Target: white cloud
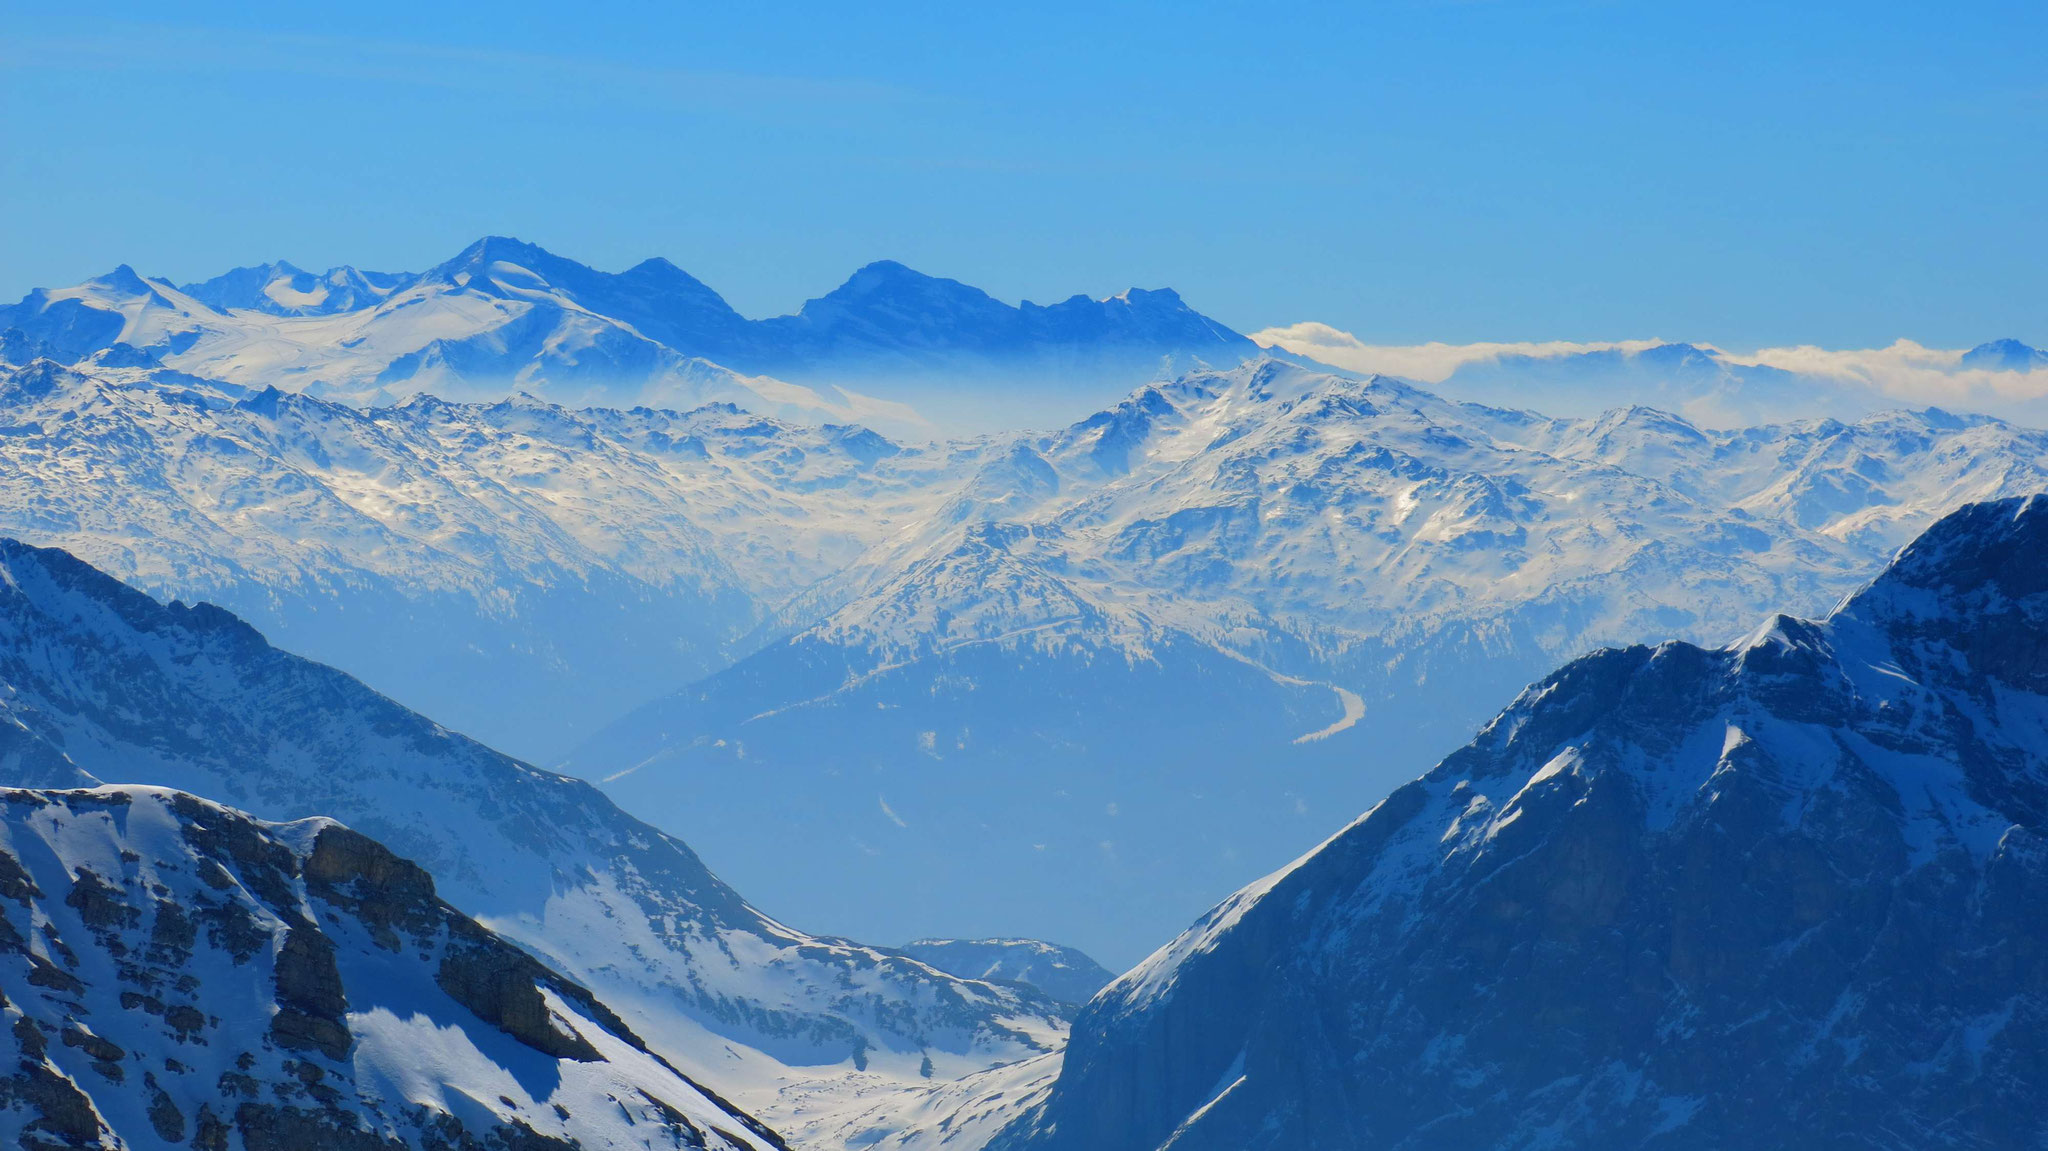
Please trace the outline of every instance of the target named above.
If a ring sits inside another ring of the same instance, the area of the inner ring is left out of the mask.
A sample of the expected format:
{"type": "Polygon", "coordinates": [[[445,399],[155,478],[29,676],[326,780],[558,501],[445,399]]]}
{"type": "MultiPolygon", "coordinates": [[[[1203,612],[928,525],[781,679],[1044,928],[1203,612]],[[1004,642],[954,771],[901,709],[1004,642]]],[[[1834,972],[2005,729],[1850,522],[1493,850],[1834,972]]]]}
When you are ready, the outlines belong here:
{"type": "Polygon", "coordinates": [[[1604,342],[1488,342],[1461,344],[1434,342],[1418,345],[1368,345],[1350,333],[1318,322],[1305,322],[1253,332],[1249,338],[1265,347],[1278,347],[1338,367],[1361,372],[1375,372],[1430,383],[1441,382],[1467,364],[1494,360],[1509,355],[1552,357],[1608,350],[1640,351],[1664,343],[1657,339],[1604,342]]]}
{"type": "MultiPolygon", "coordinates": [[[[1978,411],[2034,423],[2048,422],[2048,369],[2028,372],[1963,368],[1964,349],[1931,348],[1903,338],[1883,348],[1829,349],[1807,344],[1738,352],[1694,342],[1731,368],[1762,367],[1782,370],[1830,387],[1814,400],[1835,415],[1903,406],[1937,406],[1959,411],[1978,411]]],[[[1264,346],[1282,348],[1346,370],[1381,373],[1440,385],[1468,365],[1486,363],[1511,355],[1553,359],[1600,351],[1638,352],[1665,342],[1657,340],[1444,343],[1412,345],[1369,345],[1352,334],[1321,323],[1309,322],[1265,329],[1250,337],[1264,346]]],[[[1725,390],[1688,399],[1662,390],[1648,398],[1682,408],[1696,400],[1703,415],[1731,401],[1725,390]]],[[[1545,396],[1527,391],[1525,401],[1542,407],[1545,396]]],[[[1573,414],[1560,402],[1554,414],[1573,414]]],[[[1744,423],[1756,413],[1743,411],[1744,423]]]]}
{"type": "Polygon", "coordinates": [[[1724,356],[1730,363],[1762,365],[1864,388],[1899,401],[1988,410],[2048,398],[2048,371],[2012,371],[1963,368],[1960,362],[1966,350],[1929,348],[1903,338],[1884,348],[1831,350],[1809,345],[1762,349],[1750,354],[1729,353],[1724,356]]]}

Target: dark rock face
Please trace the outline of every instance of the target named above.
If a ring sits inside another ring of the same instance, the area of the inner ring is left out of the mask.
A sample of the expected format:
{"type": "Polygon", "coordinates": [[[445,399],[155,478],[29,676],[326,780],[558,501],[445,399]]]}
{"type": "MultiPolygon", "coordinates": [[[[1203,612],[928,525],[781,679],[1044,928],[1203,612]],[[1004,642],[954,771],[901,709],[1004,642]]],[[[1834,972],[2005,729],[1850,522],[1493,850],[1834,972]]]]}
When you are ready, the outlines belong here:
{"type": "Polygon", "coordinates": [[[1533,686],[1469,746],[1393,796],[1302,863],[1238,894],[1081,1012],[1061,1078],[1045,1105],[997,1138],[1001,1148],[1925,1147],[2018,1148],[2048,1141],[2048,853],[2048,498],[1972,506],[1936,524],[1884,576],[1822,624],[1779,618],[1736,647],[1712,652],[1681,644],[1596,653],[1533,686]]]}
{"type": "Polygon", "coordinates": [[[0,914],[11,946],[0,950],[0,1011],[13,1020],[0,1039],[0,1115],[0,1141],[28,1148],[111,1148],[185,1143],[202,1151],[319,1148],[436,1151],[687,1146],[712,1151],[754,1151],[782,1146],[774,1133],[687,1079],[649,1049],[591,994],[439,901],[425,872],[360,834],[330,823],[267,824],[180,792],[100,789],[87,791],[0,791],[0,914]],[[430,1097],[469,1098],[459,1114],[392,1090],[394,1069],[430,1097]]]}
{"type": "Polygon", "coordinates": [[[551,981],[549,973],[535,960],[479,928],[458,926],[452,929],[436,975],[436,983],[454,999],[483,1019],[537,1050],[557,1058],[588,1062],[602,1059],[595,1049],[572,1029],[558,1024],[552,1017],[540,989],[551,981]]]}
{"type": "Polygon", "coordinates": [[[274,975],[278,1013],[272,1018],[271,1035],[282,1047],[318,1050],[333,1060],[344,1057],[352,1041],[345,1021],[347,1002],[332,943],[309,923],[289,926],[275,960],[274,975]]]}

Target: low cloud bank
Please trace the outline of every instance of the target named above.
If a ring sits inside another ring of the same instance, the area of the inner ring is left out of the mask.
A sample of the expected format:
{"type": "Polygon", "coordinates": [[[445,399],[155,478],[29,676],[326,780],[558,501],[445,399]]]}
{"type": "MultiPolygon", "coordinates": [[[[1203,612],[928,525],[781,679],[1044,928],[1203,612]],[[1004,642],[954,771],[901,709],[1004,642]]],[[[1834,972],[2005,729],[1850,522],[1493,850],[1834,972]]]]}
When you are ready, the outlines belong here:
{"type": "Polygon", "coordinates": [[[1831,349],[1807,345],[1738,352],[1699,343],[1690,344],[1705,357],[1682,371],[1640,354],[1671,344],[1661,340],[1441,343],[1375,346],[1330,325],[1306,322],[1252,332],[1251,339],[1351,371],[1384,373],[1438,386],[1448,395],[1493,403],[1510,401],[1570,415],[1590,401],[1603,405],[1632,400],[1616,377],[1634,377],[1642,392],[1641,402],[1659,402],[1695,414],[1747,420],[1760,416],[1855,415],[1884,408],[1933,406],[2038,423],[2048,420],[2048,358],[2035,354],[2031,368],[1965,367],[1970,350],[1930,348],[1905,338],[1878,349],[1831,349]],[[1503,375],[1514,377],[1525,368],[1513,394],[1503,394],[1503,375]],[[1575,358],[1587,367],[1583,380],[1574,380],[1575,358]],[[1819,385],[1808,394],[1797,391],[1801,385],[1819,385]],[[1596,365],[1601,383],[1591,384],[1596,365]]]}

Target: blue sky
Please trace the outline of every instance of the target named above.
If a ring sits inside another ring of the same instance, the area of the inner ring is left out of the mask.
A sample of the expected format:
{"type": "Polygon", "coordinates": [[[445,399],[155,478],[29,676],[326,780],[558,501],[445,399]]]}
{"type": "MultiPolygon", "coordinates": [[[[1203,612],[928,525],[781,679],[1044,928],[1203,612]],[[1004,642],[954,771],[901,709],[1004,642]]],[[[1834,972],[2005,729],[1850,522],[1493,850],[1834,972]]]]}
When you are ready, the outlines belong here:
{"type": "Polygon", "coordinates": [[[1318,319],[1377,342],[1676,337],[1744,347],[1793,342],[1869,347],[1901,336],[1952,347],[2006,334],[2048,344],[2048,6],[2037,0],[1964,4],[1435,3],[1236,5],[576,5],[510,0],[474,8],[416,3],[93,5],[89,20],[58,5],[12,6],[0,68],[0,296],[77,280],[122,262],[179,280],[280,256],[309,267],[423,268],[485,232],[511,233],[605,268],[666,254],[755,315],[791,310],[868,260],[891,257],[1014,300],[1167,285],[1238,329],[1318,319]]]}

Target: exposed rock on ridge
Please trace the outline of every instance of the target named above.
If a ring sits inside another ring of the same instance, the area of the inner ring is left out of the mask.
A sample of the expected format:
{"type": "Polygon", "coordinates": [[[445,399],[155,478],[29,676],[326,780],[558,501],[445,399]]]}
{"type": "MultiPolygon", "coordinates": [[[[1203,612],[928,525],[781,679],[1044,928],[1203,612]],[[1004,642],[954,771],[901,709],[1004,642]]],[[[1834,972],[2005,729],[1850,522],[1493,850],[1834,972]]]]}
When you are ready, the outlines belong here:
{"type": "Polygon", "coordinates": [[[367,838],[326,820],[271,825],[177,791],[103,788],[87,791],[0,791],[0,917],[8,925],[0,952],[0,989],[16,1071],[0,1082],[0,1131],[26,1147],[105,1148],[181,1144],[224,1151],[232,1134],[243,1148],[452,1151],[691,1147],[716,1151],[767,1151],[785,1146],[776,1134],[677,1073],[586,992],[439,901],[424,873],[367,838]]]}

